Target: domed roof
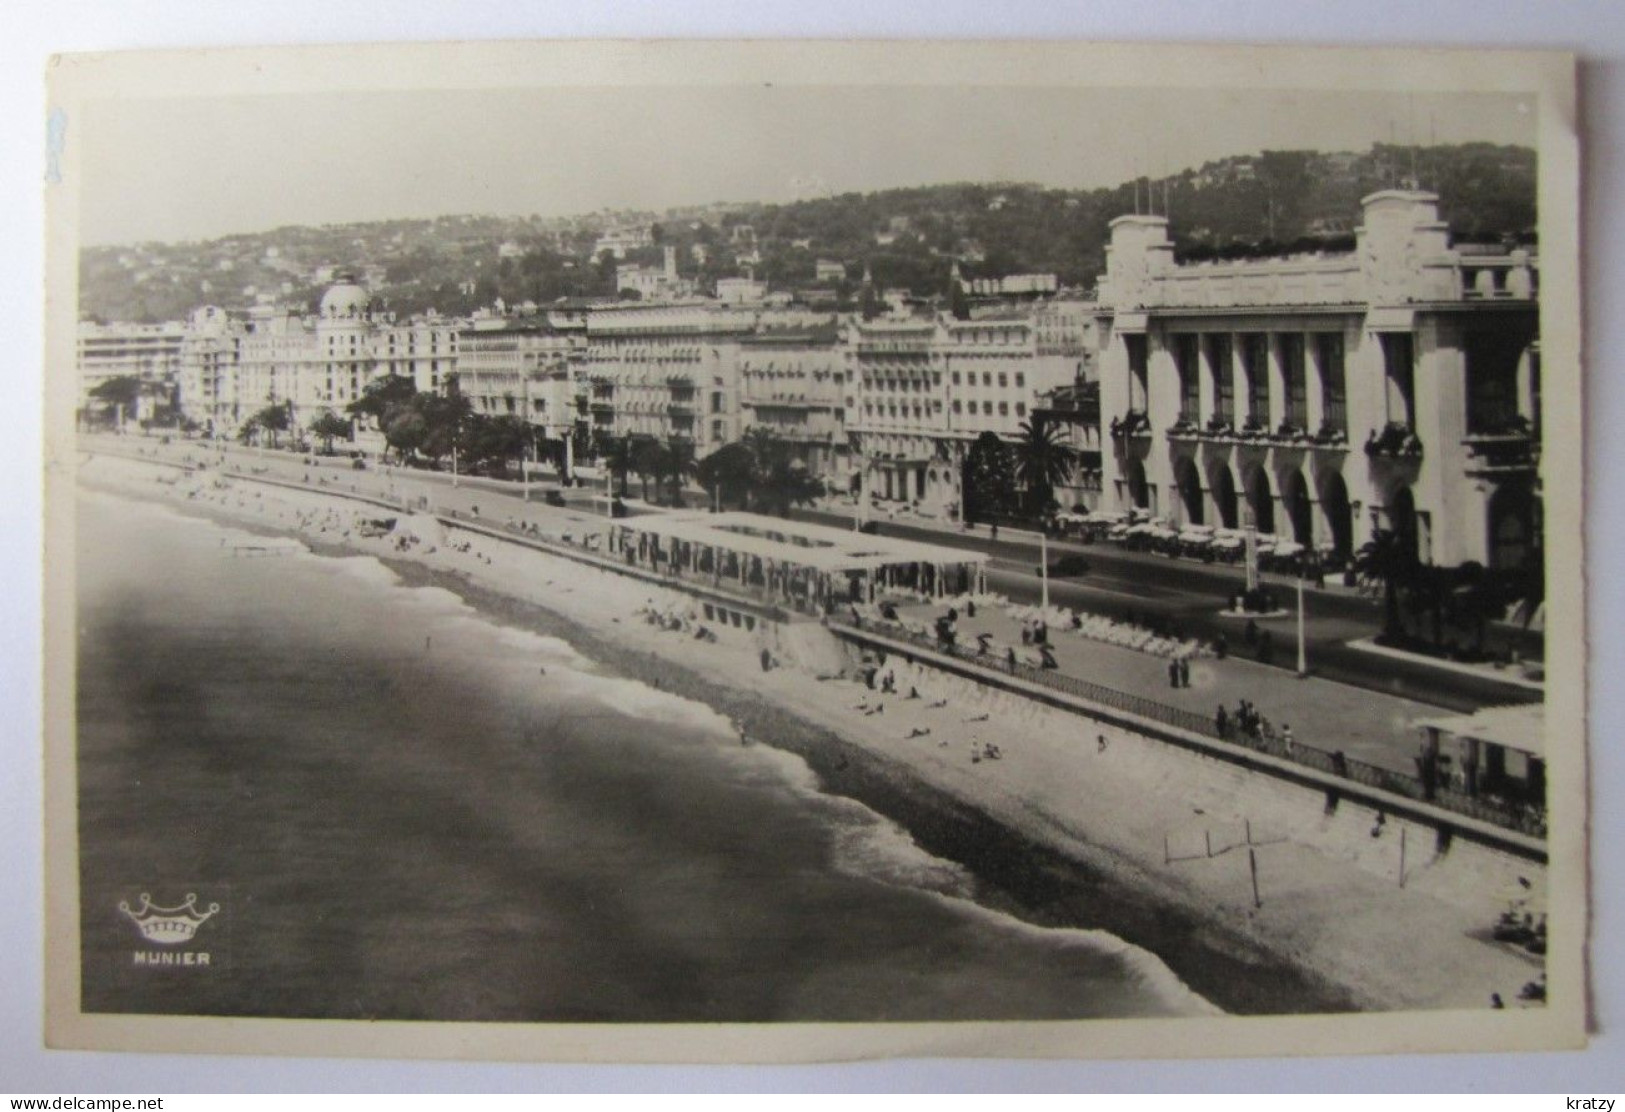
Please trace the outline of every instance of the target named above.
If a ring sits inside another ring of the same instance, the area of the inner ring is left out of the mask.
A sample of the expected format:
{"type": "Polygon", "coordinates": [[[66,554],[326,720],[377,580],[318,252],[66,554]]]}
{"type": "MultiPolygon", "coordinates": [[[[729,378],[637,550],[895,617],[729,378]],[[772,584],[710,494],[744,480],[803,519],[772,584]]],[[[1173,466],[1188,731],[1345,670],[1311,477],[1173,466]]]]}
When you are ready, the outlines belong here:
{"type": "Polygon", "coordinates": [[[320,307],[321,317],[340,317],[363,316],[370,310],[370,294],[349,275],[341,275],[338,280],[323,296],[320,307]]]}

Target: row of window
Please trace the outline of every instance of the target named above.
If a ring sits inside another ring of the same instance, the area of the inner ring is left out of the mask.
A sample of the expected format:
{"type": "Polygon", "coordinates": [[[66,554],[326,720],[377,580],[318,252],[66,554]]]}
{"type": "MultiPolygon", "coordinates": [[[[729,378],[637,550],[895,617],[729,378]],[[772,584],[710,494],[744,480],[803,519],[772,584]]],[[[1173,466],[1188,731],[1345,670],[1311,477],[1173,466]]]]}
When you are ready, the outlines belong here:
{"type": "MultiPolygon", "coordinates": [[[[1010,410],[1010,403],[1001,400],[997,405],[997,412],[999,416],[1009,416],[1010,410]]],[[[990,401],[980,402],[982,415],[991,416],[994,412],[994,403],[990,401]]],[[[1026,402],[1018,401],[1014,403],[1015,416],[1024,417],[1027,412],[1026,402]]],[[[976,416],[978,403],[973,399],[964,403],[968,415],[976,416]]],[[[961,400],[955,399],[952,403],[952,411],[956,414],[961,414],[961,400]]]]}
{"type": "MultiPolygon", "coordinates": [[[[1007,388],[1009,384],[1008,373],[999,371],[996,375],[992,372],[981,372],[981,386],[990,387],[994,384],[995,376],[998,388],[1007,388]]],[[[1014,372],[1014,385],[1018,388],[1025,388],[1025,372],[1014,372]]],[[[977,385],[977,372],[965,372],[966,385],[973,386],[977,385]]],[[[961,385],[961,372],[953,371],[951,378],[952,385],[957,386],[961,385]]]]}

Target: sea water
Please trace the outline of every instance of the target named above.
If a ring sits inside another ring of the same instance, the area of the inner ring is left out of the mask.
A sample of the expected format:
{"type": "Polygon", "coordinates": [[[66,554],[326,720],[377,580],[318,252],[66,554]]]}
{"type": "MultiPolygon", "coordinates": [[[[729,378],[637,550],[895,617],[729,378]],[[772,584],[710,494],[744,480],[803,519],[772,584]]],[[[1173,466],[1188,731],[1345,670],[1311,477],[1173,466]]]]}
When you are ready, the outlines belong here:
{"type": "Polygon", "coordinates": [[[731,724],[707,706],[617,675],[560,640],[501,625],[440,588],[408,586],[374,558],[315,555],[291,540],[263,539],[157,505],[82,492],[78,518],[78,762],[83,1004],[90,1011],[355,1018],[590,1022],[1040,1019],[1194,1014],[1213,1010],[1153,956],[1105,932],[1040,928],[976,903],[976,878],[917,847],[905,831],[853,800],[826,794],[800,759],[764,743],[743,747],[731,724]],[[198,915],[218,906],[184,945],[153,944],[141,934],[138,894],[168,908],[195,894],[198,915]],[[207,964],[141,959],[158,951],[208,953],[207,964]]]}

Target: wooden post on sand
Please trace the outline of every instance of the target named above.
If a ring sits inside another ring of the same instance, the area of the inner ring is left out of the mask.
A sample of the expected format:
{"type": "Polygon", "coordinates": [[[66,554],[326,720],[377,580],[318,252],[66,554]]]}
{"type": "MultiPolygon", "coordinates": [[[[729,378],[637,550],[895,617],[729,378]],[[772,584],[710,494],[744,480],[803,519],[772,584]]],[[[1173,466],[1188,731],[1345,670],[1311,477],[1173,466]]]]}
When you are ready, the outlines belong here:
{"type": "Polygon", "coordinates": [[[1261,899],[1259,894],[1257,865],[1256,860],[1256,851],[1249,845],[1249,863],[1255,908],[1261,908],[1261,899]]]}

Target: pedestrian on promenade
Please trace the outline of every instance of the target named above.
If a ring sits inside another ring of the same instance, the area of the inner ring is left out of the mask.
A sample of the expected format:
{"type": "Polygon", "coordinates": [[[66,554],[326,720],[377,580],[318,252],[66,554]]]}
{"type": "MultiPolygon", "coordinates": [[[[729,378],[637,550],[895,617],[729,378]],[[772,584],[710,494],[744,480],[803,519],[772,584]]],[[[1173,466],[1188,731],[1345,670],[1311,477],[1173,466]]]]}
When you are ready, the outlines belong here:
{"type": "Polygon", "coordinates": [[[966,614],[967,618],[974,618],[976,615],[976,609],[974,600],[968,600],[966,604],[966,614]]]}
{"type": "Polygon", "coordinates": [[[1016,671],[1017,659],[1015,651],[1013,646],[1007,648],[1007,664],[1010,675],[1014,675],[1016,671]]]}
{"type": "Polygon", "coordinates": [[[1188,657],[1181,657],[1178,662],[1179,666],[1179,674],[1180,682],[1179,686],[1183,688],[1189,688],[1190,684],[1190,669],[1188,657]]]}
{"type": "Polygon", "coordinates": [[[1224,634],[1220,632],[1215,639],[1213,644],[1215,657],[1219,660],[1223,660],[1227,657],[1228,651],[1228,640],[1224,634]]]}
{"type": "Polygon", "coordinates": [[[1282,739],[1286,755],[1290,758],[1295,758],[1295,741],[1289,724],[1283,723],[1282,730],[1282,739]]]}
{"type": "Polygon", "coordinates": [[[1229,717],[1224,706],[1220,704],[1217,709],[1215,720],[1216,733],[1222,739],[1228,737],[1229,717]]]}
{"type": "Polygon", "coordinates": [[[1254,619],[1249,618],[1244,629],[1244,642],[1249,646],[1255,645],[1259,638],[1259,627],[1254,619]]]}
{"type": "Polygon", "coordinates": [[[1168,666],[1169,681],[1171,688],[1178,688],[1179,684],[1179,677],[1178,662],[1174,659],[1170,659],[1168,666]]]}

